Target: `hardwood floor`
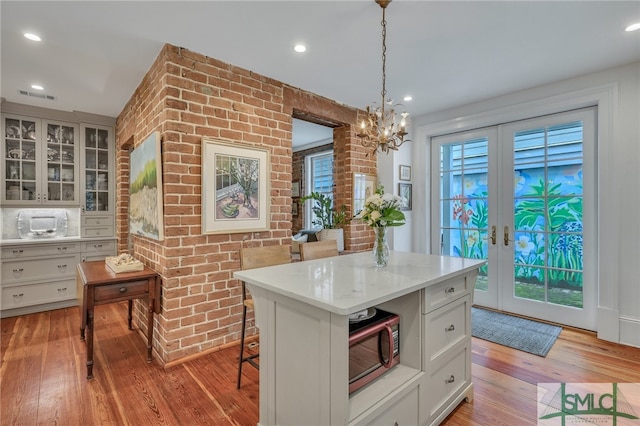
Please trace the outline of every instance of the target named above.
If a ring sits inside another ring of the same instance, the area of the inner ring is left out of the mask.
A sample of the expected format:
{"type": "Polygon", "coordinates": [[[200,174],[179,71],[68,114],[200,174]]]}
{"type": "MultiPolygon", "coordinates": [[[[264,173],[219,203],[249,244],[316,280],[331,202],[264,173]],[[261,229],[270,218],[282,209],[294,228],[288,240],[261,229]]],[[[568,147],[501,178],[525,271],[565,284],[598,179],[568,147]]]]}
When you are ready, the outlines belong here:
{"type": "MultiPolygon", "coordinates": [[[[254,425],[258,422],[258,372],[250,366],[243,368],[243,387],[236,391],[237,347],[227,349],[166,369],[155,362],[147,364],[145,343],[137,332],[128,330],[126,324],[126,303],[98,306],[95,311],[94,380],[86,381],[85,344],[79,340],[79,309],[71,308],[1,320],[0,425],[60,424],[59,425],[254,425]]],[[[444,425],[536,425],[537,382],[584,382],[640,382],[640,349],[597,340],[592,333],[565,328],[546,359],[474,338],[472,352],[475,396],[473,403],[463,403],[445,420],[444,425]]]]}

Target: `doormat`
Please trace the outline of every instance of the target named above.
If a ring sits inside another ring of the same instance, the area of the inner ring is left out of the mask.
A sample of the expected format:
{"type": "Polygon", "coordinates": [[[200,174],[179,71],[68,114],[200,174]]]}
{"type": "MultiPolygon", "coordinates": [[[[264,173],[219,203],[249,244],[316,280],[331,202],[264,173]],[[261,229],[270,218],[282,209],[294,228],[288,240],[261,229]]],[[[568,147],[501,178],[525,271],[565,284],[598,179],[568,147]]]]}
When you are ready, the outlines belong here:
{"type": "Polygon", "coordinates": [[[562,329],[561,327],[496,312],[480,308],[472,307],[472,336],[536,355],[545,357],[555,342],[562,329]]]}

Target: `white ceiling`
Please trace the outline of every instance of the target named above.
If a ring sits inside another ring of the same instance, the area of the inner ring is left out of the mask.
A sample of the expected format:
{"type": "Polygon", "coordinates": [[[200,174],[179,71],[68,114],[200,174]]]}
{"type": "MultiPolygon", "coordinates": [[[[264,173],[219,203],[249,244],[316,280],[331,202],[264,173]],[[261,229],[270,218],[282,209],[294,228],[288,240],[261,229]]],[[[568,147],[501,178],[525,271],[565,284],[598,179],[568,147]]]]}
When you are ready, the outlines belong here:
{"type": "MultiPolygon", "coordinates": [[[[381,9],[373,0],[325,1],[0,1],[1,52],[1,96],[8,101],[56,109],[81,111],[117,117],[164,44],[170,43],[262,74],[351,106],[363,107],[381,98],[381,9]],[[17,94],[37,82],[45,87],[44,93],[56,97],[52,102],[17,94]],[[29,41],[21,35],[26,31],[36,32],[44,39],[40,44],[29,41]],[[309,47],[305,54],[294,54],[293,45],[302,41],[309,47]]],[[[387,7],[387,92],[397,101],[409,93],[415,98],[405,106],[413,116],[445,109],[587,73],[640,60],[640,32],[623,32],[627,25],[640,21],[640,1],[420,1],[396,0],[387,7]]]]}

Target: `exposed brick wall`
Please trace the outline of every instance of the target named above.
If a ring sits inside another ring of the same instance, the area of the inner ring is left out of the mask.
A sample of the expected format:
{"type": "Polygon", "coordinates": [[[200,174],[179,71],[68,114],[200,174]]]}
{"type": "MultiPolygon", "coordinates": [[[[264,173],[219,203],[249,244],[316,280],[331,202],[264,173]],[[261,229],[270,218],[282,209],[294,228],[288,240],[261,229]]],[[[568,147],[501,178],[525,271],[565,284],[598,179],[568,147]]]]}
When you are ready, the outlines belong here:
{"type": "MultiPolygon", "coordinates": [[[[240,335],[241,307],[240,283],[231,276],[239,267],[238,251],[242,247],[282,244],[289,245],[291,236],[292,118],[294,111],[309,113],[342,126],[334,130],[334,150],[336,154],[336,201],[350,206],[352,173],[357,171],[375,174],[375,157],[365,157],[365,151],[357,143],[350,125],[356,122],[357,110],[232,65],[174,46],[166,45],[118,118],[116,125],[117,159],[117,227],[119,251],[129,251],[162,276],[162,312],[156,318],[153,346],[160,360],[165,363],[237,341],[240,335]],[[201,233],[201,145],[204,137],[270,148],[270,231],[207,235],[201,233]],[[164,218],[164,241],[128,234],[128,204],[129,150],[145,139],[153,130],[161,133],[164,218]]],[[[372,246],[370,231],[361,225],[353,223],[346,231],[345,245],[349,249],[366,249],[372,246]]],[[[142,303],[136,303],[136,321],[146,334],[143,317],[146,311],[142,303]]]]}

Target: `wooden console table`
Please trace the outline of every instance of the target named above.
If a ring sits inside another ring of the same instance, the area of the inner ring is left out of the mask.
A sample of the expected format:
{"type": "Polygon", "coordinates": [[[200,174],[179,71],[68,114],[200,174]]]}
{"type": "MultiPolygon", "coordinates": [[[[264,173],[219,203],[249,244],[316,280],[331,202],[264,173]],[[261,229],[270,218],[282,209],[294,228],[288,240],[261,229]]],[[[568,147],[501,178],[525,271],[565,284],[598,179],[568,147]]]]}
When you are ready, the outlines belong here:
{"type": "Polygon", "coordinates": [[[85,329],[87,333],[87,379],[93,379],[93,344],[94,306],[99,305],[124,301],[128,301],[128,327],[132,330],[132,299],[144,299],[148,300],[147,325],[147,361],[151,363],[152,355],[153,313],[160,313],[160,279],[156,272],[146,267],[141,271],[118,273],[113,272],[103,260],[78,263],[76,280],[78,304],[81,310],[81,319],[80,336],[81,340],[85,341],[85,329]]]}

